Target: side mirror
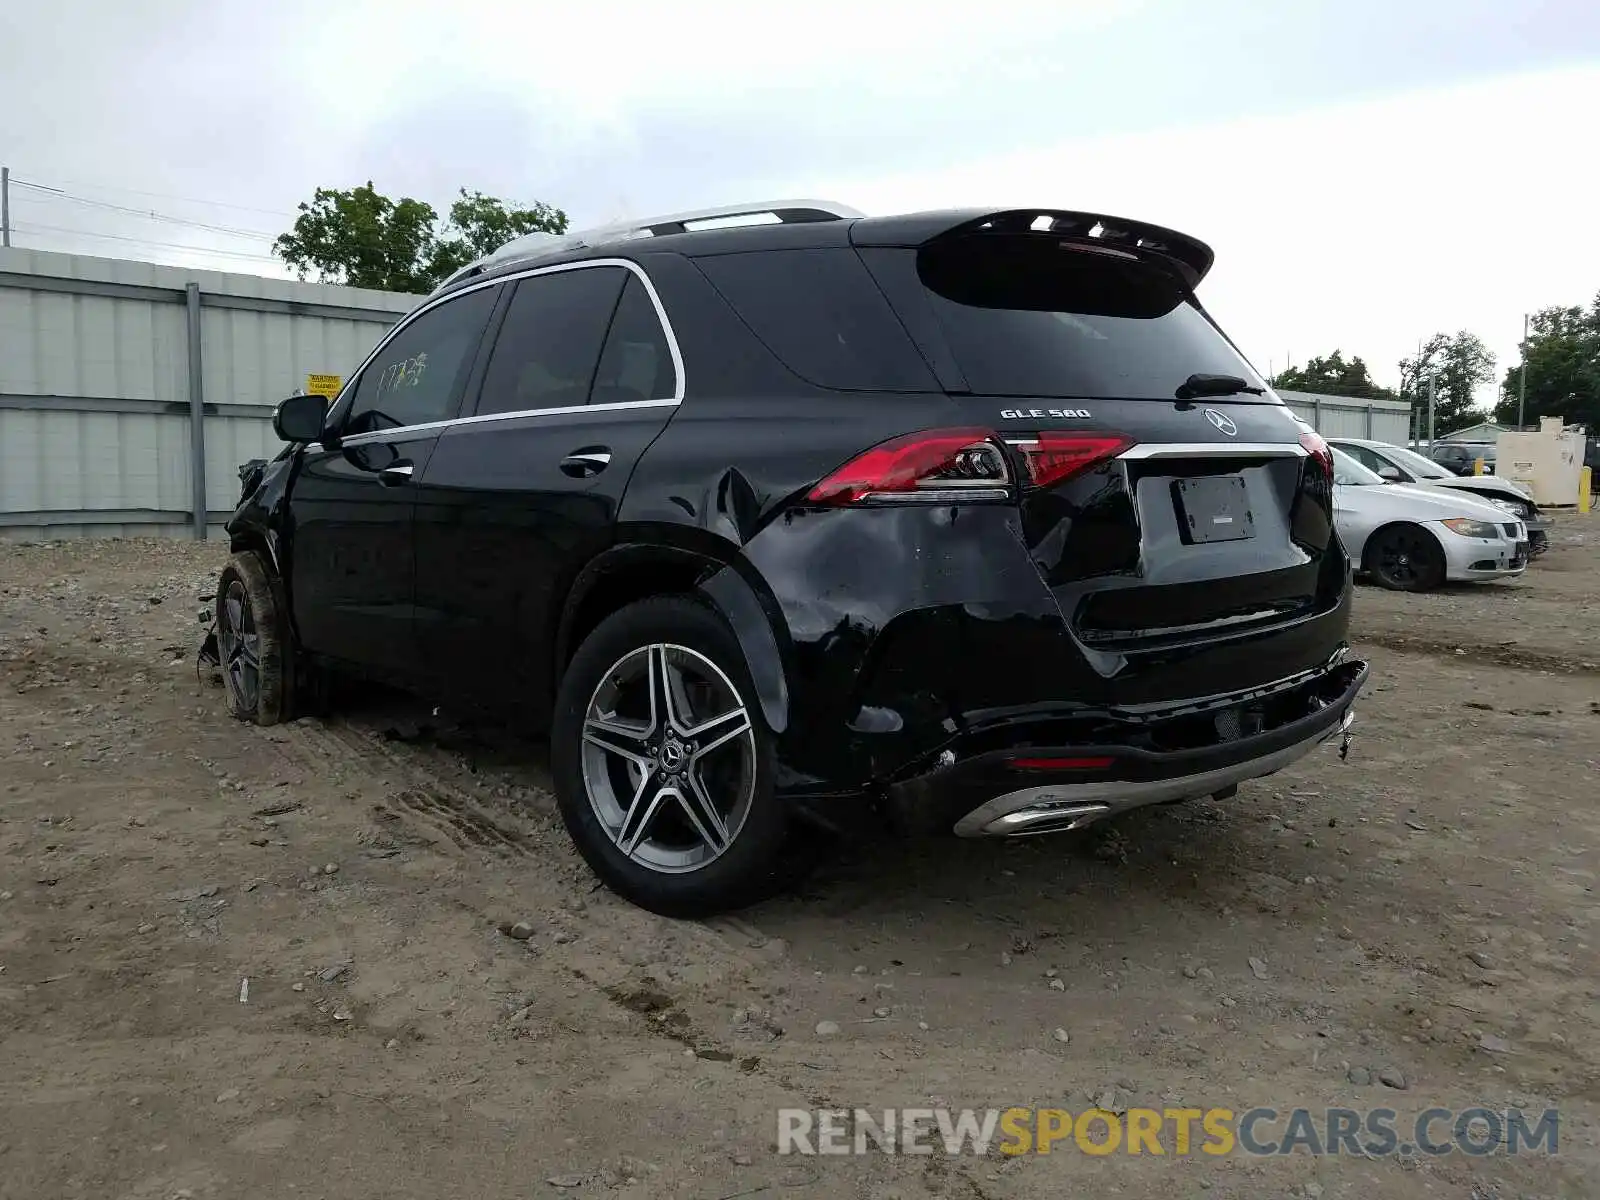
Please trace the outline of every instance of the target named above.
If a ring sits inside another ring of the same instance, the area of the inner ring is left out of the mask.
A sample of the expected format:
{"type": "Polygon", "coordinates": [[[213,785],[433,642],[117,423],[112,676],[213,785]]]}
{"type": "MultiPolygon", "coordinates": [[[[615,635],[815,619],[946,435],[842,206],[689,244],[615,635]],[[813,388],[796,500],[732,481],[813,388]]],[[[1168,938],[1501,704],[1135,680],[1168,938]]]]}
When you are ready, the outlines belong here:
{"type": "Polygon", "coordinates": [[[1398,468],[1391,465],[1385,465],[1378,468],[1377,474],[1386,481],[1397,482],[1401,480],[1402,476],[1398,468]]]}
{"type": "Polygon", "coordinates": [[[328,406],[328,398],[318,395],[297,395],[280,402],[274,413],[273,426],[275,433],[284,441],[294,443],[315,442],[321,439],[328,406]]]}

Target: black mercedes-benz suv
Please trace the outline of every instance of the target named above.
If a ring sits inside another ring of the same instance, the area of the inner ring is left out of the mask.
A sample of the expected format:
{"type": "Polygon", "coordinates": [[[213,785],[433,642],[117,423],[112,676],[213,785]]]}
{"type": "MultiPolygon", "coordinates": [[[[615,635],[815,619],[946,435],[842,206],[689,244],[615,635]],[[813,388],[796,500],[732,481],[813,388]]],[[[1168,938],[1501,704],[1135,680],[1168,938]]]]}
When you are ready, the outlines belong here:
{"type": "Polygon", "coordinates": [[[287,717],[334,671],[400,684],[446,705],[496,712],[519,728],[548,731],[558,805],[578,849],[603,880],[634,903],[670,915],[706,913],[755,901],[792,876],[815,827],[1013,836],[1071,829],[1139,805],[1231,793],[1347,730],[1367,666],[1346,656],[1350,569],[1331,522],[1331,456],[1321,439],[1286,410],[1194,298],[1213,252],[1175,231],[1108,216],[1056,210],[949,211],[871,218],[822,202],[799,201],[668,217],[576,235],[524,237],[448,281],[387,335],[333,401],[294,396],[274,416],[286,450],[246,478],[215,612],[230,710],[264,725],[287,717]]]}

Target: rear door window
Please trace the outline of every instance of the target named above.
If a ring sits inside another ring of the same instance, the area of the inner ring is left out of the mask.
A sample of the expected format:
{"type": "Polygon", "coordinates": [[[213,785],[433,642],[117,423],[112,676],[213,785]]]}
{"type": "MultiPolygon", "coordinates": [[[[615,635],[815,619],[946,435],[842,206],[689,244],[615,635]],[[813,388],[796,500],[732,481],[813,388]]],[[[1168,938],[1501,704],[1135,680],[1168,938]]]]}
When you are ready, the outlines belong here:
{"type": "Polygon", "coordinates": [[[797,376],[817,386],[836,390],[910,392],[937,390],[935,380],[869,272],[853,249],[834,248],[761,251],[699,257],[694,261],[767,349],[797,376]]]}
{"type": "Polygon", "coordinates": [[[529,277],[518,282],[501,326],[484,377],[477,410],[478,415],[586,406],[607,331],[624,284],[632,276],[624,267],[600,266],[558,271],[529,277]]]}
{"type": "Polygon", "coordinates": [[[1184,283],[1159,265],[1106,250],[1083,249],[1046,234],[982,234],[931,243],[917,251],[917,272],[950,351],[973,392],[998,396],[1174,400],[1178,389],[1192,373],[1237,376],[1256,388],[1265,384],[1207,316],[1184,283]]]}

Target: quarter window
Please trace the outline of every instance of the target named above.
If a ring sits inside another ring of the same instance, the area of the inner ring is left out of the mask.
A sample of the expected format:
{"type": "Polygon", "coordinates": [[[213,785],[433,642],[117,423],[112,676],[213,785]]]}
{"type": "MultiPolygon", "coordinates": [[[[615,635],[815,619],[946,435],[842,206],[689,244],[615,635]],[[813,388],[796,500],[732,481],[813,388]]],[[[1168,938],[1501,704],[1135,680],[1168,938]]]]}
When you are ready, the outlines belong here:
{"type": "Polygon", "coordinates": [[[591,395],[591,402],[598,404],[670,399],[676,395],[676,371],[667,339],[654,304],[640,278],[629,273],[601,355],[591,395]]]}
{"type": "Polygon", "coordinates": [[[622,267],[606,266],[558,271],[523,279],[518,283],[500,330],[486,372],[477,411],[478,415],[586,405],[608,329],[629,272],[622,267]]]}
{"type": "Polygon", "coordinates": [[[443,303],[412,320],[392,338],[362,372],[343,432],[348,435],[445,420],[455,415],[461,389],[494,304],[496,288],[482,288],[443,303]]]}
{"type": "Polygon", "coordinates": [[[765,347],[794,374],[817,386],[835,390],[918,392],[935,388],[934,378],[859,256],[850,249],[795,249],[706,256],[694,261],[765,347]]]}

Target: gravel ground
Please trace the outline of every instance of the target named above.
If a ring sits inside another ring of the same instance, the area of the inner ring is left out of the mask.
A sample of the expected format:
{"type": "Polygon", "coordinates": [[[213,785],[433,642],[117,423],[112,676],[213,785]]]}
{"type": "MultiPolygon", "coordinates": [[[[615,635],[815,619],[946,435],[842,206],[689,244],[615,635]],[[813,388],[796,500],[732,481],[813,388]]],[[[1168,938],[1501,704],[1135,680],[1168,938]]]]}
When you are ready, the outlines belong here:
{"type": "Polygon", "coordinates": [[[730,919],[678,924],[638,912],[598,889],[559,829],[541,750],[493,733],[418,727],[420,708],[373,698],[335,718],[260,730],[227,719],[218,690],[194,674],[195,599],[222,561],[217,544],[120,541],[0,546],[0,1197],[727,1197],[1001,1200],[1078,1195],[1494,1198],[1600,1195],[1595,875],[1600,737],[1600,516],[1570,517],[1524,579],[1418,597],[1359,590],[1354,640],[1375,665],[1348,763],[1328,750],[1227,800],[1156,809],[1076,839],[847,847],[799,893],[730,919]],[[1203,1108],[1558,1106],[1557,1157],[1107,1155],[779,1157],[772,1148],[778,1107],[905,1105],[1203,1108]]]}

